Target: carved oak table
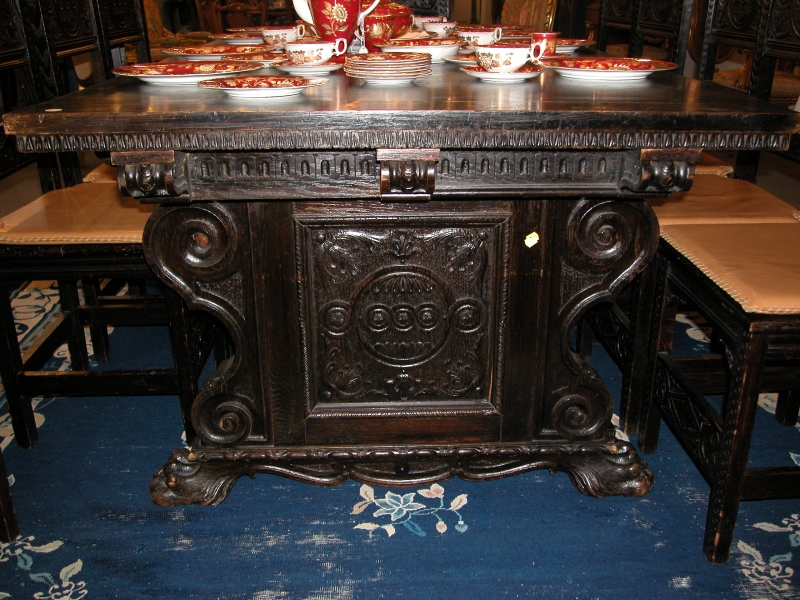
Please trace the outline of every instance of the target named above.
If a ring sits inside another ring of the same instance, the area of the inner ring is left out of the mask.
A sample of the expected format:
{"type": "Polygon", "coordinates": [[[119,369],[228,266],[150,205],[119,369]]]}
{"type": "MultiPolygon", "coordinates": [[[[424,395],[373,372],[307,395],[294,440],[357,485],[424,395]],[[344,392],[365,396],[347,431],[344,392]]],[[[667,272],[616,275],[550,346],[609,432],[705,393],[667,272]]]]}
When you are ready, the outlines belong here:
{"type": "Polygon", "coordinates": [[[642,83],[619,85],[574,83],[548,72],[537,82],[505,86],[480,83],[447,64],[426,79],[408,87],[374,87],[335,74],[329,83],[283,101],[239,101],[210,90],[153,86],[121,78],[4,117],[21,151],[82,150],[109,152],[124,192],[146,201],[162,203],[146,227],[143,249],[156,274],[193,306],[215,315],[230,334],[232,353],[203,384],[191,410],[190,448],[176,450],[150,486],[158,505],[220,503],[240,476],[271,473],[328,486],[351,478],[375,484],[412,485],[458,476],[470,480],[492,479],[541,468],[567,472],[581,492],[593,495],[647,493],[653,477],[630,444],[614,439],[611,394],[571,344],[571,334],[587,308],[609,300],[643,268],[656,249],[659,227],[644,198],[689,188],[700,149],[783,149],[798,126],[796,113],[672,73],[656,73],[642,83]]]}

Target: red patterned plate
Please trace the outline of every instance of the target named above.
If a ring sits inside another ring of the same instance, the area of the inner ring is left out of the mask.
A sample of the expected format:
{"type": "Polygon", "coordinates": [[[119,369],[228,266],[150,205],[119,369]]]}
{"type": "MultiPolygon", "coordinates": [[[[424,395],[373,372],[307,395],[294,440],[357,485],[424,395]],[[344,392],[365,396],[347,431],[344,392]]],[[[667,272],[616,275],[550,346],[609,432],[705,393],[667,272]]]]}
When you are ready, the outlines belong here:
{"type": "Polygon", "coordinates": [[[253,71],[263,68],[263,63],[254,61],[194,61],[196,62],[146,63],[123,66],[113,69],[112,72],[117,75],[135,77],[147,83],[166,85],[195,85],[200,81],[216,77],[225,77],[233,74],[253,71]]]}
{"type": "Polygon", "coordinates": [[[375,64],[400,63],[405,64],[411,62],[427,63],[430,59],[430,55],[426,53],[412,52],[402,54],[380,53],[356,54],[347,56],[346,62],[349,64],[375,64]]]}
{"type": "Polygon", "coordinates": [[[280,97],[299,94],[303,89],[327,83],[329,80],[325,78],[310,78],[290,76],[240,76],[202,81],[197,84],[201,87],[220,90],[233,97],[242,98],[257,98],[280,97]]]}
{"type": "Polygon", "coordinates": [[[375,44],[383,53],[407,53],[412,52],[416,53],[423,52],[429,54],[433,63],[438,63],[443,62],[444,58],[457,54],[461,45],[461,41],[456,38],[430,38],[432,39],[408,40],[395,40],[382,44],[375,44]]]}
{"type": "Polygon", "coordinates": [[[664,61],[642,58],[601,58],[589,57],[583,58],[561,57],[544,57],[539,61],[542,66],[555,69],[561,75],[568,78],[591,81],[630,81],[643,79],[652,73],[658,71],[672,70],[679,66],[675,63],[664,61]]]}
{"type": "Polygon", "coordinates": [[[191,61],[204,60],[221,60],[227,58],[228,55],[237,55],[260,54],[274,50],[276,46],[265,44],[241,45],[223,44],[225,45],[192,46],[164,49],[163,54],[170,56],[181,56],[191,61]]]}

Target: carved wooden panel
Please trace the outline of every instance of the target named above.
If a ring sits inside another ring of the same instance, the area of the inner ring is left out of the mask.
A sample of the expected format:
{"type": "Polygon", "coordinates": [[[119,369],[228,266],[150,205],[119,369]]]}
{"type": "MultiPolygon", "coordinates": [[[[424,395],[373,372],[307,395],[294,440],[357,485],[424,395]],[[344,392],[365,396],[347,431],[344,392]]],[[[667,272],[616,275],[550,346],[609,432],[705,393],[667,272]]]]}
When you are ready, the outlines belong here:
{"type": "Polygon", "coordinates": [[[675,0],[641,0],[641,4],[639,16],[639,26],[642,32],[646,34],[656,34],[660,33],[668,37],[672,37],[676,35],[679,28],[682,9],[682,3],[675,0]]]}
{"type": "Polygon", "coordinates": [[[130,0],[97,0],[101,18],[108,37],[109,41],[113,42],[128,36],[142,35],[142,17],[139,10],[139,4],[130,0]]]}
{"type": "Polygon", "coordinates": [[[44,20],[45,27],[48,33],[48,39],[53,46],[57,56],[68,56],[72,54],[98,49],[97,31],[94,15],[94,9],[90,0],[41,0],[40,4],[44,20]]]}
{"type": "Polygon", "coordinates": [[[401,223],[397,220],[404,210],[385,208],[375,217],[354,206],[303,213],[302,205],[295,215],[299,290],[304,345],[310,349],[303,367],[309,413],[318,418],[345,418],[350,414],[364,416],[364,410],[398,412],[445,416],[494,413],[500,404],[504,340],[510,206],[499,204],[490,213],[471,209],[455,216],[427,206],[427,219],[406,214],[401,223]]]}
{"type": "Polygon", "coordinates": [[[769,22],[766,34],[766,43],[768,52],[780,51],[782,57],[800,60],[800,2],[796,0],[774,0],[769,15],[769,22]]]}
{"type": "Polygon", "coordinates": [[[715,36],[723,37],[728,36],[732,39],[741,40],[748,40],[754,45],[757,38],[762,11],[766,8],[769,0],[720,0],[714,9],[713,30],[715,36]]]}
{"type": "Polygon", "coordinates": [[[399,3],[410,7],[415,14],[422,14],[441,15],[446,17],[449,19],[451,12],[451,4],[450,0],[398,0],[399,3]]]}
{"type": "Polygon", "coordinates": [[[633,11],[636,4],[633,0],[612,0],[604,4],[604,18],[607,24],[630,24],[633,17],[633,11]]]}
{"type": "Polygon", "coordinates": [[[25,59],[25,53],[24,36],[19,18],[17,14],[14,0],[0,0],[0,69],[10,68],[24,63],[25,59]]]}

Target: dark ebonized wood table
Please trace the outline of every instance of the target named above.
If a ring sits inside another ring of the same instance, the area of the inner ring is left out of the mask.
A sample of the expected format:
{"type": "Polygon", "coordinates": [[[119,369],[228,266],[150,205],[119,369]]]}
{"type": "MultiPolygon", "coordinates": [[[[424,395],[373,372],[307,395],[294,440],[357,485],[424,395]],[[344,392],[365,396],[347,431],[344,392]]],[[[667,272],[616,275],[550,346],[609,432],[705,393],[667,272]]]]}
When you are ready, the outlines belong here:
{"type": "Polygon", "coordinates": [[[614,438],[611,394],[571,344],[572,331],[587,308],[609,300],[643,268],[655,251],[659,229],[645,198],[689,188],[700,149],[785,149],[800,119],[786,108],[756,101],[736,92],[669,73],[656,73],[640,84],[576,83],[549,72],[538,81],[512,85],[483,84],[445,63],[416,85],[377,88],[334,74],[326,84],[289,99],[242,101],[199,88],[159,87],[121,78],[4,117],[6,129],[26,152],[81,150],[109,152],[124,191],[146,202],[162,203],[145,230],[144,249],[153,270],[191,305],[214,314],[230,333],[232,353],[203,385],[190,413],[196,434],[188,448],[176,450],[150,486],[156,504],[220,503],[240,476],[273,473],[317,484],[338,484],[350,477],[375,484],[412,485],[458,476],[470,480],[492,479],[541,468],[567,472],[581,492],[593,495],[646,493],[654,479],[631,445],[614,438]]]}

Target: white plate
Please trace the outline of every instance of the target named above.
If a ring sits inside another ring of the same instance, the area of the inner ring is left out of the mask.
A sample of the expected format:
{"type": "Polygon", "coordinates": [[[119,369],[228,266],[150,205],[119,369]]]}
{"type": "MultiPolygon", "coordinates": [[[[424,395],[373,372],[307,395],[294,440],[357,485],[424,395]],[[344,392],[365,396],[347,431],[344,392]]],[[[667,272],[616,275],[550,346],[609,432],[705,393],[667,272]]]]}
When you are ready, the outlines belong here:
{"type": "Polygon", "coordinates": [[[540,60],[541,66],[552,68],[562,76],[571,79],[596,82],[622,82],[642,80],[654,72],[675,69],[678,65],[670,62],[643,58],[630,58],[592,57],[574,58],[566,57],[545,57],[540,60]]]}
{"type": "Polygon", "coordinates": [[[157,85],[195,85],[201,81],[216,78],[229,77],[233,75],[257,70],[263,68],[263,64],[255,61],[207,61],[201,62],[142,63],[114,68],[112,72],[117,75],[135,77],[144,82],[157,85]]]}
{"type": "Polygon", "coordinates": [[[426,53],[430,55],[432,63],[440,63],[444,61],[444,58],[456,55],[460,46],[458,42],[452,42],[445,39],[432,38],[427,40],[407,40],[408,45],[404,45],[404,41],[397,40],[384,44],[376,45],[385,53],[393,52],[408,53],[426,53]]]}
{"type": "Polygon", "coordinates": [[[509,73],[499,73],[489,72],[479,66],[473,66],[461,67],[460,70],[483,81],[493,83],[516,83],[537,77],[541,74],[542,70],[535,66],[527,65],[517,71],[509,73]]]}
{"type": "Polygon", "coordinates": [[[576,39],[556,39],[556,53],[561,54],[570,54],[576,51],[580,48],[592,46],[596,43],[594,40],[576,39]]]}
{"type": "Polygon", "coordinates": [[[291,75],[304,76],[315,76],[326,75],[342,68],[345,64],[341,63],[337,64],[328,63],[320,65],[295,65],[287,61],[271,66],[277,70],[291,75]]]}
{"type": "Polygon", "coordinates": [[[329,79],[319,78],[311,78],[284,76],[244,76],[238,77],[220,78],[202,81],[197,84],[201,87],[211,89],[217,89],[232,97],[239,98],[270,98],[290,96],[298,94],[308,87],[320,85],[327,83],[329,79]]]}
{"type": "Polygon", "coordinates": [[[473,66],[478,64],[474,52],[470,52],[469,54],[463,53],[459,53],[455,56],[449,57],[444,58],[444,61],[448,62],[462,66],[473,66]]]}

